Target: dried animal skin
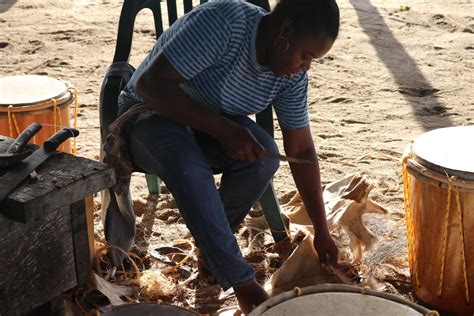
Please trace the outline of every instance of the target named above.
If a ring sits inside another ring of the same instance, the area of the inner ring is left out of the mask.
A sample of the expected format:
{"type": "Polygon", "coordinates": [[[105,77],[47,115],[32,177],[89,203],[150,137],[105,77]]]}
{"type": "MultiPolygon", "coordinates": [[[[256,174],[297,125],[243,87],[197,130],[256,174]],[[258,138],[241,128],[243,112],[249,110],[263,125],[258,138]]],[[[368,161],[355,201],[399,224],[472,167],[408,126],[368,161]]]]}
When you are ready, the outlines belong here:
{"type": "Polygon", "coordinates": [[[122,297],[130,297],[133,293],[133,288],[128,286],[119,285],[110,283],[95,273],[92,273],[92,283],[94,288],[95,288],[108,298],[111,304],[111,305],[115,306],[123,304],[129,302],[122,297]]]}
{"type": "Polygon", "coordinates": [[[308,234],[285,262],[273,275],[265,285],[265,289],[272,295],[276,295],[282,292],[293,289],[295,286],[302,287],[325,283],[336,283],[337,279],[331,274],[321,267],[318,255],[315,250],[313,244],[313,236],[308,234]]]}
{"type": "MultiPolygon", "coordinates": [[[[330,183],[324,187],[323,196],[325,203],[328,225],[331,230],[342,228],[349,238],[354,264],[360,263],[363,250],[369,250],[373,248],[377,241],[377,237],[371,232],[367,228],[362,221],[362,217],[363,213],[370,213],[389,214],[388,210],[371,200],[368,196],[373,187],[368,181],[366,177],[357,175],[350,175],[341,180],[330,183]]],[[[297,192],[288,204],[282,206],[285,208],[291,206],[284,214],[289,218],[291,224],[306,225],[312,224],[299,194],[297,192]]]]}

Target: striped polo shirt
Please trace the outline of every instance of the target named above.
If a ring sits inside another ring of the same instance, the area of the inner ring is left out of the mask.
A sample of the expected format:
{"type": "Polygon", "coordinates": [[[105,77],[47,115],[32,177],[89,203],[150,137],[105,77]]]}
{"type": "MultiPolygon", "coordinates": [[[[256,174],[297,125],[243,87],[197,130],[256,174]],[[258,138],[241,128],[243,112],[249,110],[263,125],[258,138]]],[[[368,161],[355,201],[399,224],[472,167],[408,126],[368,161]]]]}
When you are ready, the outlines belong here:
{"type": "Polygon", "coordinates": [[[269,68],[258,63],[256,53],[256,38],[259,22],[266,12],[261,8],[241,0],[216,0],[201,5],[179,19],[161,35],[153,49],[136,71],[122,93],[123,98],[143,103],[142,98],[135,93],[136,80],[149,63],[160,54],[164,54],[175,69],[186,81],[179,86],[189,97],[214,111],[232,115],[242,115],[246,116],[263,111],[268,104],[272,103],[279,122],[283,128],[294,129],[305,127],[309,124],[307,105],[307,90],[308,80],[306,72],[302,72],[292,77],[277,77],[269,68]]]}

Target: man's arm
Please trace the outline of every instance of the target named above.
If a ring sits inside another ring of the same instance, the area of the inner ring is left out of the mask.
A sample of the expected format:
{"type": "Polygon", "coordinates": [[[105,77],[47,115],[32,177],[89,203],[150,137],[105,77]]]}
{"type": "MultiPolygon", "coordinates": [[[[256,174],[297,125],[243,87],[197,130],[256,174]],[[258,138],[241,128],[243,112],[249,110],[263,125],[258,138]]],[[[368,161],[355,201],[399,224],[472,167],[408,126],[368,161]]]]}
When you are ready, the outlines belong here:
{"type": "Polygon", "coordinates": [[[185,94],[179,86],[185,79],[176,70],[167,59],[165,55],[161,54],[152,62],[146,68],[139,78],[137,84],[137,91],[147,104],[151,105],[159,113],[179,123],[204,132],[216,138],[222,145],[227,154],[233,158],[245,160],[253,160],[262,156],[263,148],[256,140],[249,130],[227,119],[218,113],[213,112],[200,104],[194,101],[185,94]]]}
{"type": "Polygon", "coordinates": [[[327,224],[325,209],[322,193],[319,165],[317,161],[317,155],[309,127],[305,127],[297,130],[283,129],[282,128],[285,152],[288,156],[298,158],[314,161],[316,162],[312,164],[306,164],[290,163],[291,171],[297,188],[301,196],[310,218],[315,229],[315,240],[314,244],[322,262],[326,262],[326,257],[329,257],[329,262],[333,265],[337,265],[337,255],[338,251],[330,234],[327,224]]]}

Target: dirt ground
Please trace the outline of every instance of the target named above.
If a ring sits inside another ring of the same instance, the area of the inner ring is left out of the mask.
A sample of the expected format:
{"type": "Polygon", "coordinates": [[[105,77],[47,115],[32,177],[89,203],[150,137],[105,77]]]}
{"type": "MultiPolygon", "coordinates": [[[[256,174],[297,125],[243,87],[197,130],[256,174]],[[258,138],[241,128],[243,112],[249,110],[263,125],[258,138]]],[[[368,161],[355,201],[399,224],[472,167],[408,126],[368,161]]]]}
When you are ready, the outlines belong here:
{"type": "MultiPolygon", "coordinates": [[[[325,58],[314,62],[309,73],[309,105],[312,133],[319,155],[323,182],[327,183],[352,173],[363,173],[375,184],[371,197],[393,213],[388,217],[368,216],[369,227],[381,237],[379,245],[373,252],[365,254],[363,270],[379,278],[378,269],[385,263],[392,265],[397,261],[398,274],[407,274],[404,228],[403,193],[400,159],[405,147],[417,136],[431,129],[472,124],[474,112],[474,3],[470,0],[446,1],[442,0],[338,0],[341,11],[341,32],[333,48],[325,58]]],[[[81,134],[78,140],[78,155],[98,160],[100,146],[98,105],[100,87],[105,71],[113,57],[118,22],[122,0],[0,0],[0,76],[39,74],[69,81],[79,90],[79,109],[78,126],[81,134]]],[[[149,250],[162,246],[172,246],[175,239],[190,238],[171,197],[166,193],[159,196],[148,195],[143,175],[138,174],[133,177],[132,193],[138,224],[138,232],[135,251],[145,256],[149,250]]],[[[137,18],[130,64],[137,66],[154,44],[155,36],[151,14],[143,11],[137,18]]],[[[232,304],[236,301],[199,301],[210,294],[198,285],[187,287],[186,293],[163,300],[202,312],[214,312],[222,306],[232,304]]],[[[279,198],[285,201],[296,190],[287,164],[283,162],[274,182],[279,198]]],[[[95,222],[96,236],[102,236],[102,228],[97,211],[95,222]]],[[[282,135],[277,130],[276,139],[282,149],[282,135]]]]}

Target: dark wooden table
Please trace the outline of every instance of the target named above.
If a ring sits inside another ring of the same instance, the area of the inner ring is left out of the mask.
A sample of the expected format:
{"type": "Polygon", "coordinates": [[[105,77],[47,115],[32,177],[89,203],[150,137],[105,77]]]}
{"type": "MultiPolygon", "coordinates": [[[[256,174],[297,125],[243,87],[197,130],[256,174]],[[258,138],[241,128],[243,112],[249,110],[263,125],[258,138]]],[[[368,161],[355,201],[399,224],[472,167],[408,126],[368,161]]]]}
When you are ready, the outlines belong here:
{"type": "MultiPolygon", "coordinates": [[[[28,313],[56,298],[66,291],[86,283],[91,274],[90,251],[91,235],[93,231],[91,214],[89,214],[89,226],[86,208],[86,201],[90,201],[93,194],[113,185],[115,181],[114,173],[111,167],[96,161],[63,153],[59,153],[52,156],[36,170],[39,178],[26,180],[0,204],[0,315],[15,315],[28,313]]],[[[13,139],[0,136],[0,152],[4,152],[13,139]]]]}

